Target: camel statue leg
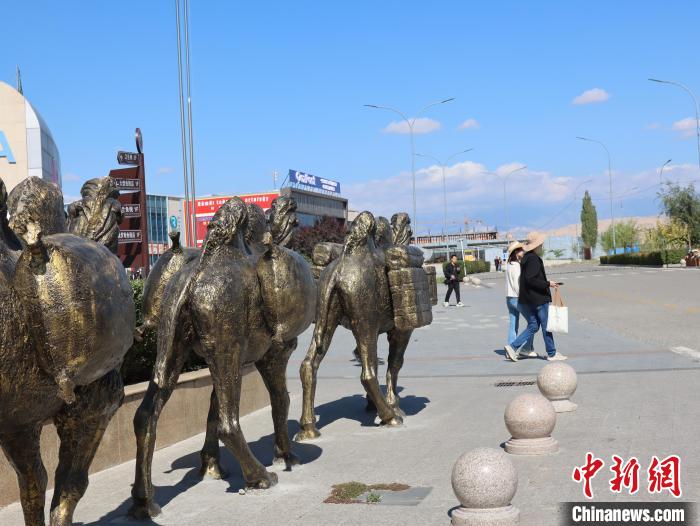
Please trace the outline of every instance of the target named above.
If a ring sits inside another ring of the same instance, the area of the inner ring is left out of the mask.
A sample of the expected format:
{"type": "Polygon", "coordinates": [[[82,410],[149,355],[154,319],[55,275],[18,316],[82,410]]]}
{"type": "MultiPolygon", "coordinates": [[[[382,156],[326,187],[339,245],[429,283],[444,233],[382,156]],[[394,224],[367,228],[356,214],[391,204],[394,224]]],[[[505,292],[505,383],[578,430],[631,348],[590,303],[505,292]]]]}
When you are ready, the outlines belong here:
{"type": "Polygon", "coordinates": [[[273,423],[275,434],[275,445],[274,452],[275,462],[283,462],[288,470],[291,466],[300,464],[300,459],[292,453],[287,423],[288,421],[290,400],[286,380],[286,370],[289,359],[297,345],[297,338],[294,339],[281,345],[273,343],[271,348],[261,359],[256,362],[256,366],[262,377],[270,396],[273,423]]]}
{"type": "Polygon", "coordinates": [[[77,399],[75,403],[66,406],[53,418],[60,440],[59,461],[55,478],[55,487],[51,505],[50,526],[71,526],[74,510],[87,489],[88,483],[88,471],[109,422],[121,404],[124,392],[121,377],[118,371],[114,370],[97,381],[87,386],[76,389],[77,399]]]}
{"type": "Polygon", "coordinates": [[[248,487],[266,489],[277,483],[277,478],[276,474],[268,472],[252,453],[240,427],[239,415],[242,379],[240,358],[243,346],[240,342],[228,342],[219,337],[216,349],[206,349],[205,354],[210,371],[219,406],[218,425],[218,437],[229,449],[239,462],[244,479],[248,487]]]}
{"type": "Polygon", "coordinates": [[[403,365],[405,352],[410,341],[412,330],[404,330],[392,329],[387,335],[389,343],[389,350],[386,383],[387,401],[401,417],[406,416],[400,408],[400,401],[397,390],[398,384],[398,375],[403,365]]]}
{"type": "Polygon", "coordinates": [[[134,417],[134,428],[137,444],[135,479],[131,492],[133,502],[129,512],[132,517],[142,520],[157,516],[161,511],[159,506],[154,501],[154,491],[152,481],[152,460],[156,442],[156,433],[158,418],[174,389],[188,354],[178,344],[178,348],[174,349],[161,359],[157,361],[155,367],[162,369],[163,386],[151,380],[146,393],[134,417]]]}
{"type": "Polygon", "coordinates": [[[216,395],[216,390],[212,389],[210,404],[207,420],[205,441],[202,449],[200,453],[201,460],[200,477],[208,476],[216,480],[228,478],[228,472],[221,467],[220,462],[220,455],[218,433],[218,422],[219,408],[218,399],[216,395]]]}
{"type": "Polygon", "coordinates": [[[314,411],[315,405],[315,394],[317,382],[317,373],[320,365],[327,352],[340,319],[340,312],[337,298],[334,297],[325,322],[317,321],[314,332],[307,354],[300,367],[300,375],[303,391],[302,413],[300,423],[301,430],[295,435],[294,440],[300,442],[312,440],[319,437],[320,433],[316,427],[316,419],[314,411]],[[318,340],[321,344],[317,345],[318,340]]]}
{"type": "Polygon", "coordinates": [[[38,424],[13,433],[0,433],[0,445],[10,463],[14,469],[17,475],[20,493],[20,497],[24,518],[25,526],[44,526],[44,516],[45,494],[47,483],[47,475],[40,454],[40,438],[42,425],[38,424]]]}
{"type": "Polygon", "coordinates": [[[369,398],[373,401],[378,413],[379,417],[383,425],[402,425],[402,419],[393,409],[388,403],[381,391],[377,377],[376,371],[377,355],[377,344],[378,332],[376,328],[372,326],[372,323],[366,320],[360,320],[353,328],[353,334],[356,340],[360,354],[362,367],[361,380],[363,386],[369,398]]]}

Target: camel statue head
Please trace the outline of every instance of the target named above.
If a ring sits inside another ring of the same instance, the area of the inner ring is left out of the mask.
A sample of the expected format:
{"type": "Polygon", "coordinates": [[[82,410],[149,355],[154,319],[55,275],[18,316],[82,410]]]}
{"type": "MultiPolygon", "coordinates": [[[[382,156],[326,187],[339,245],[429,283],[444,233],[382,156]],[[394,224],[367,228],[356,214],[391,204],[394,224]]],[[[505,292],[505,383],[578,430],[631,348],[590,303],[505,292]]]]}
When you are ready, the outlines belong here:
{"type": "Polygon", "coordinates": [[[375,242],[376,246],[382,248],[386,248],[393,244],[393,236],[391,224],[387,218],[379,215],[376,219],[376,227],[375,242]]]}
{"type": "Polygon", "coordinates": [[[68,208],[68,232],[81,236],[107,246],[112,252],[116,253],[118,243],[119,225],[122,219],[122,211],[120,202],[118,201],[119,193],[111,176],[91,179],[85,182],[81,189],[82,199],[70,204],[68,208]]]}
{"type": "Polygon", "coordinates": [[[373,249],[375,245],[374,240],[377,227],[376,221],[372,213],[368,211],[362,211],[353,221],[350,230],[345,239],[345,252],[352,253],[358,248],[369,245],[373,249]]]}
{"type": "Polygon", "coordinates": [[[248,220],[245,235],[245,240],[247,244],[257,244],[262,242],[266,231],[267,231],[267,224],[264,211],[259,205],[252,203],[246,204],[248,220]]]}
{"type": "Polygon", "coordinates": [[[404,212],[394,213],[391,219],[391,224],[393,236],[393,243],[397,245],[409,245],[413,234],[411,227],[411,221],[409,215],[404,212]]]}
{"type": "Polygon", "coordinates": [[[248,212],[246,204],[238,197],[233,197],[221,206],[217,211],[207,227],[207,233],[204,245],[204,252],[210,252],[222,246],[235,246],[245,250],[244,236],[247,228],[248,220],[248,212]]]}
{"type": "Polygon", "coordinates": [[[10,216],[10,227],[24,244],[35,244],[37,237],[58,233],[66,232],[63,196],[59,188],[54,184],[33,176],[23,180],[10,192],[7,203],[10,216]]]}
{"type": "Polygon", "coordinates": [[[273,238],[273,242],[279,246],[286,246],[291,239],[294,230],[299,224],[298,218],[296,214],[297,208],[296,202],[293,197],[285,196],[281,196],[273,200],[271,208],[268,214],[268,222],[271,232],[273,238]]]}

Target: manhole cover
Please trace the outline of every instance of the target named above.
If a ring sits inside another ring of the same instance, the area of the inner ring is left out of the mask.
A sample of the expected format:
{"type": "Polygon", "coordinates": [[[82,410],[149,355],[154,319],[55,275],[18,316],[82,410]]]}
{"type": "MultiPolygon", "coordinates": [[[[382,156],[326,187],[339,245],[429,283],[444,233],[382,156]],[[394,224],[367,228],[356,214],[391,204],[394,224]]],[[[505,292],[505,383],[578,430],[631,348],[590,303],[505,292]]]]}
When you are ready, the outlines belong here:
{"type": "Polygon", "coordinates": [[[506,387],[527,386],[536,385],[536,380],[522,380],[520,381],[502,381],[495,383],[495,387],[506,387]]]}

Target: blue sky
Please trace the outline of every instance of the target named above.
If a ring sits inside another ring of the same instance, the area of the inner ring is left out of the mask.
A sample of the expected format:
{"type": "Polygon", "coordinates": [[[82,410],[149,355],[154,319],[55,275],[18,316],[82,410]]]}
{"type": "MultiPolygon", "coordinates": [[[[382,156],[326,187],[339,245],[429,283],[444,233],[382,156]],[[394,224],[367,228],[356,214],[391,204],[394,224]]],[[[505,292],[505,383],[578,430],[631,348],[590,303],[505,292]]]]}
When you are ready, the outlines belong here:
{"type": "MultiPolygon", "coordinates": [[[[508,179],[510,226],[526,229],[570,223],[577,219],[579,204],[565,208],[580,183],[593,194],[601,218],[610,217],[606,157],[600,146],[575,140],[578,134],[604,141],[612,153],[616,216],[658,214],[654,188],[659,165],[672,157],[666,175],[682,180],[699,178],[692,100],[681,89],[647,82],[648,76],[680,81],[700,93],[697,33],[699,2],[416,2],[192,2],[191,38],[197,194],[246,193],[271,189],[273,169],[285,175],[289,167],[340,181],[352,207],[386,214],[411,208],[409,135],[385,130],[398,118],[390,113],[363,107],[367,103],[395,106],[411,116],[425,104],[452,96],[456,101],[429,109],[421,129],[438,128],[416,136],[416,151],[442,158],[471,146],[475,150],[451,162],[447,172],[449,229],[456,230],[465,219],[503,226],[503,188],[499,178],[482,171],[505,172],[522,164],[529,167],[508,179]],[[602,101],[574,105],[574,98],[594,89],[602,101]],[[479,126],[459,129],[466,120],[474,119],[479,126]]],[[[0,79],[14,84],[15,63],[21,66],[25,93],[48,122],[61,151],[65,195],[76,196],[83,180],[108,173],[117,149],[133,150],[133,127],[143,129],[150,193],[182,194],[174,1],[123,2],[13,2],[3,6],[0,40],[0,79]]],[[[442,202],[440,170],[428,159],[418,158],[418,230],[441,232],[442,202]]]]}

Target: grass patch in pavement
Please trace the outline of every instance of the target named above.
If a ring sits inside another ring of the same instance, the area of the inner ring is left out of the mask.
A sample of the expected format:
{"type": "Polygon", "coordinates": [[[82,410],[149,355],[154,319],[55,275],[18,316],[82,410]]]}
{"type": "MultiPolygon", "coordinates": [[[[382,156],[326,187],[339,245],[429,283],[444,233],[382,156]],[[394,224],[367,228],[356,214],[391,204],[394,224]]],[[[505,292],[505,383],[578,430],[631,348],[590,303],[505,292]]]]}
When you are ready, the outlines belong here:
{"type": "Polygon", "coordinates": [[[367,492],[371,492],[367,497],[366,503],[374,503],[378,503],[381,499],[381,495],[373,492],[380,490],[389,491],[404,491],[410,489],[409,485],[398,483],[391,483],[387,484],[383,483],[370,485],[355,481],[338,484],[332,486],[330,496],[325,499],[323,503],[345,504],[365,503],[364,501],[358,500],[358,497],[367,492]]]}

